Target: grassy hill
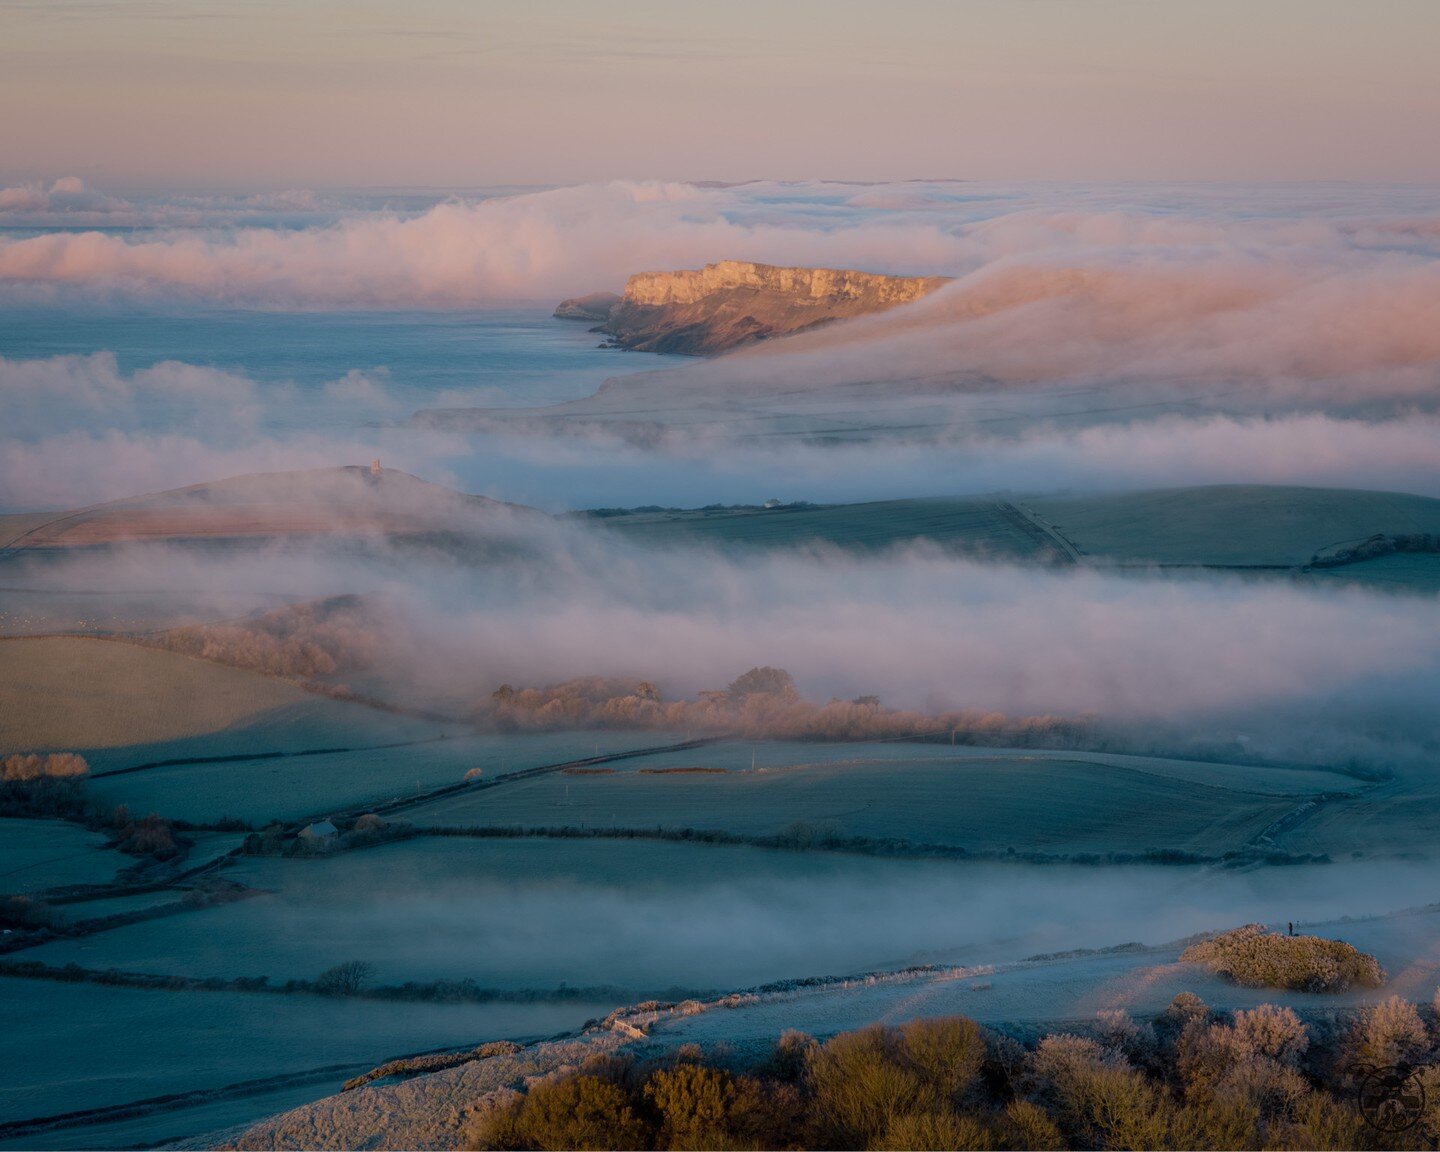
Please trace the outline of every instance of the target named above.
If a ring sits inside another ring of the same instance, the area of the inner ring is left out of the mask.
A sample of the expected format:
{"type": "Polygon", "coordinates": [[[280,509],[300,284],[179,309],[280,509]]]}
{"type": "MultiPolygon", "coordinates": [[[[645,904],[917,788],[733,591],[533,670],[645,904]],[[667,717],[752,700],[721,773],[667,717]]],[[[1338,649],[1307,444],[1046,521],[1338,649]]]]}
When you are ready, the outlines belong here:
{"type": "Polygon", "coordinates": [[[1069,539],[1091,560],[1208,565],[1304,565],[1322,548],[1341,542],[1359,540],[1376,533],[1440,532],[1440,500],[1405,494],[1344,489],[1226,485],[1080,497],[1027,498],[1022,504],[1069,539]]]}
{"type": "MultiPolygon", "coordinates": [[[[580,515],[634,541],[661,546],[705,545],[741,550],[820,545],[872,552],[924,540],[965,555],[1016,562],[1077,563],[1102,566],[1301,569],[1321,550],[1374,535],[1440,534],[1440,500],[1408,494],[1342,489],[1231,485],[1080,496],[924,498],[841,505],[795,505],[664,509],[601,510],[580,515]]],[[[1315,578],[1355,580],[1420,588],[1440,587],[1440,554],[1389,555],[1312,574],[1315,578]]]]}
{"type": "Polygon", "coordinates": [[[348,467],[248,475],[51,514],[25,514],[0,517],[0,556],[38,549],[64,549],[130,542],[241,539],[298,536],[362,536],[465,532],[492,528],[509,512],[530,510],[442,487],[397,470],[348,467]]]}

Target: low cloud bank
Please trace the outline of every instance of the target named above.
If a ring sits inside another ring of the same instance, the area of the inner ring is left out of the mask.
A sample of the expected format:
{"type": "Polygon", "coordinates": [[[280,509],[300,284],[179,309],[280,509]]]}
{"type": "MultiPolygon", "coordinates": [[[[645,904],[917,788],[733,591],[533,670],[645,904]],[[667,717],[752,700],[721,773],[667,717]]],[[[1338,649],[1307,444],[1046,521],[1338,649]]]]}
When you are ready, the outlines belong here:
{"type": "Polygon", "coordinates": [[[1170,413],[1073,429],[1042,420],[1009,435],[966,426],[944,431],[922,444],[881,432],[868,441],[825,446],[766,439],[735,443],[726,427],[671,437],[645,449],[602,433],[561,440],[513,435],[464,435],[404,426],[406,410],[383,372],[350,372],[317,389],[263,381],[210,367],[168,362],[125,373],[109,353],[21,361],[0,359],[0,512],[72,507],[246,473],[364,463],[378,455],[390,465],[465,490],[548,509],[655,504],[757,503],[769,498],[831,502],[1004,491],[1102,490],[1215,483],[1274,483],[1398,490],[1440,497],[1440,417],[1411,409],[1385,419],[1311,412],[1283,415],[1170,413]]]}
{"type": "MultiPolygon", "coordinates": [[[[443,701],[448,709],[481,707],[522,726],[583,727],[589,716],[568,716],[566,702],[586,695],[574,686],[501,704],[491,696],[501,685],[540,690],[581,676],[624,680],[632,691],[602,695],[619,709],[649,709],[636,682],[649,681],[664,701],[697,700],[757,665],[788,670],[800,696],[817,703],[877,696],[885,707],[933,716],[958,713],[1082,720],[1086,745],[1108,740],[1115,749],[1245,756],[1387,770],[1432,763],[1440,742],[1433,700],[1440,691],[1440,605],[1434,598],[1400,597],[1353,589],[1231,579],[1159,580],[1081,570],[1042,570],[975,563],[920,547],[863,557],[822,551],[729,558],[702,550],[650,551],[577,526],[541,522],[530,529],[527,554],[481,566],[417,554],[300,544],[219,554],[158,544],[49,563],[42,577],[50,589],[144,588],[207,589],[228,607],[240,591],[315,597],[362,591],[382,596],[378,642],[363,635],[345,650],[382,653],[369,668],[344,667],[340,681],[367,693],[388,682],[415,700],[443,701]]],[[[822,735],[804,728],[875,716],[813,715],[760,701],[726,708],[759,733],[822,735]]],[[[17,582],[35,585],[38,572],[16,571],[17,582]]]]}

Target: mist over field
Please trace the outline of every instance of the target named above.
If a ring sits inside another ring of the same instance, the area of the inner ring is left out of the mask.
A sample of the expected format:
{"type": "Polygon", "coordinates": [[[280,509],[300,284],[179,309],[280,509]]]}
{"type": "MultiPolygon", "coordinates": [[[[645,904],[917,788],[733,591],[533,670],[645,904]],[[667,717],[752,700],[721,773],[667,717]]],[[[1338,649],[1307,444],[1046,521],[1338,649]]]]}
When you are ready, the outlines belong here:
{"type": "Polygon", "coordinates": [[[1139,573],[1027,568],[954,557],[923,543],[863,557],[820,546],[774,555],[734,556],[703,548],[655,550],[610,537],[603,529],[502,514],[487,530],[519,550],[512,559],[475,570],[444,556],[377,545],[358,555],[350,546],[279,542],[238,555],[175,545],[138,545],[12,565],[13,583],[84,593],[103,588],[169,590],[230,617],[239,604],[363,593],[383,610],[362,626],[377,635],[380,674],[415,699],[477,705],[502,683],[538,688],[586,675],[652,681],[669,700],[723,687],[750,667],[785,668],[810,701],[877,695],[887,706],[933,713],[968,709],[1014,717],[1053,716],[1098,722],[1098,746],[1165,753],[1231,754],[1386,771],[1399,762],[1422,764],[1440,745],[1433,700],[1440,687],[1440,614],[1433,601],[1350,587],[1299,587],[1238,577],[1156,580],[1139,573]]]}
{"type": "Polygon", "coordinates": [[[823,0],[275,3],[0,0],[0,1149],[203,1148],[1440,1148],[1440,168],[1435,1],[823,0]]]}
{"type": "Polygon", "coordinates": [[[944,493],[1091,491],[1214,483],[1275,483],[1382,489],[1440,496],[1440,418],[1417,407],[1397,417],[1372,419],[1353,412],[1170,414],[1072,429],[1042,419],[1008,436],[961,425],[924,444],[882,430],[862,441],[830,445],[732,441],[721,428],[677,434],[645,448],[598,429],[565,439],[437,430],[407,426],[406,398],[386,373],[357,368],[311,389],[172,360],[124,373],[107,354],[0,361],[0,413],[15,433],[0,443],[0,511],[72,507],[244,473],[318,467],[381,456],[390,465],[466,490],[557,511],[576,507],[757,502],[769,498],[840,502],[944,493]],[[313,425],[292,423],[298,410],[313,414],[313,425]]]}
{"type": "Polygon", "coordinates": [[[640,444],[622,427],[584,420],[562,437],[409,426],[415,409],[508,408],[536,401],[476,374],[428,387],[419,363],[388,364],[383,343],[335,366],[325,381],[257,377],[231,351],[227,367],[141,353],[0,360],[0,412],[13,429],[0,454],[0,503],[11,510],[72,505],[251,471],[318,466],[376,455],[428,479],[547,508],[574,507],[580,477],[590,502],[613,505],[786,499],[853,500],[944,492],[1077,490],[1221,482],[1298,483],[1440,493],[1434,387],[1440,356],[1440,228],[1424,193],[1403,189],[1223,188],[1014,188],[956,183],[863,186],[759,183],[729,187],[617,183],[433,203],[286,194],[319,213],[279,228],[245,223],[232,205],[197,206],[193,199],[126,201],[64,180],[56,188],[10,188],[0,241],[0,296],[11,306],[78,312],[142,306],[158,319],[231,304],[272,309],[480,308],[622,287],[628,273],[737,258],[955,276],[957,281],[917,305],[682,369],[639,356],[610,356],[543,401],[582,400],[608,375],[609,406],[655,423],[640,444]],[[702,414],[720,397],[771,421],[849,384],[842,426],[868,429],[845,443],[778,443],[762,424],[702,414]],[[85,231],[108,212],[132,229],[85,231]]]}

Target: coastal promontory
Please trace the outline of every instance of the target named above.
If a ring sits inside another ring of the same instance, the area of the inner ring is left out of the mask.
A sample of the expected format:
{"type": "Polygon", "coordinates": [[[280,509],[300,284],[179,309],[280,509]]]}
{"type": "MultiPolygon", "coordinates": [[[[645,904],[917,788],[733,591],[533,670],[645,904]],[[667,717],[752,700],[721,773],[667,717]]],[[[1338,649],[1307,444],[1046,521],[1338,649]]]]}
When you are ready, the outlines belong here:
{"type": "Polygon", "coordinates": [[[601,321],[595,330],[607,334],[614,346],[634,350],[710,356],[768,339],[789,335],[830,322],[879,312],[922,298],[950,281],[948,277],[905,277],[850,270],[777,266],[739,261],[723,261],[695,270],[638,273],[629,278],[622,296],[608,298],[602,292],[562,302],[556,309],[556,317],[601,321]]]}

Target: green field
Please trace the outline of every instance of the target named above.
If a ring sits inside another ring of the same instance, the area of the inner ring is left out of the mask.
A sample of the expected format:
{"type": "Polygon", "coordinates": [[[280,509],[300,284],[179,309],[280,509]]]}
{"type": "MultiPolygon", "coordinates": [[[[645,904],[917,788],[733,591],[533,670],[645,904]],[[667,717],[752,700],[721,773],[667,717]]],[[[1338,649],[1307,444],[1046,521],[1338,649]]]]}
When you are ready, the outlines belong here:
{"type": "Polygon", "coordinates": [[[1339,542],[1360,540],[1377,533],[1440,532],[1440,500],[1405,494],[1359,490],[1236,485],[1169,489],[1101,496],[1026,498],[1020,502],[1071,540],[1091,562],[1148,562],[1187,565],[1304,565],[1321,549],[1339,542]]]}
{"type": "MultiPolygon", "coordinates": [[[[1401,493],[1254,485],[1230,485],[1079,496],[926,498],[843,505],[650,510],[588,516],[585,521],[644,544],[672,547],[704,545],[741,550],[822,545],[869,552],[922,540],[974,557],[1019,562],[1078,562],[1095,565],[1288,568],[1303,566],[1322,548],[1378,534],[1440,533],[1440,500],[1401,493]]],[[[1440,589],[1440,555],[1407,554],[1316,572],[1314,577],[1440,589]]]]}
{"type": "Polygon", "coordinates": [[[1052,558],[1054,550],[1047,538],[1009,504],[989,498],[938,498],[888,501],[847,505],[640,512],[588,520],[642,543],[674,546],[701,545],[764,548],[827,545],[862,551],[878,550],[908,541],[927,540],[967,554],[1016,561],[1052,558]]]}

